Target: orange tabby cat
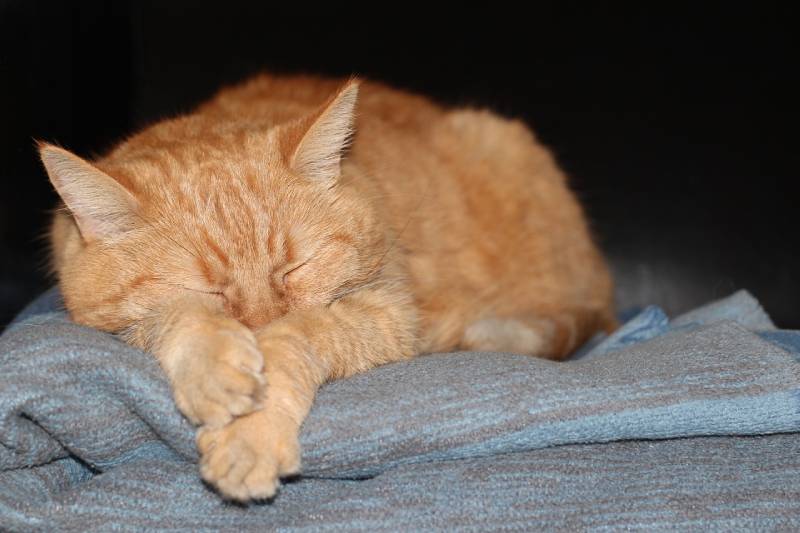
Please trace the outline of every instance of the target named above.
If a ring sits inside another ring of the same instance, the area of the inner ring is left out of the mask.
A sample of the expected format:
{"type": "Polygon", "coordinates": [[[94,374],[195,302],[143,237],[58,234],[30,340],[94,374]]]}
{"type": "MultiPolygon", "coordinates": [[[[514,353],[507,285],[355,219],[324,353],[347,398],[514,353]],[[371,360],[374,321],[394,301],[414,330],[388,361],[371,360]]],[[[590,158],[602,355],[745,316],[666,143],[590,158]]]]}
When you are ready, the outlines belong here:
{"type": "Polygon", "coordinates": [[[583,214],[552,158],[521,122],[503,119],[486,111],[445,109],[421,97],[370,82],[263,76],[222,92],[193,114],[160,122],[124,141],[106,156],[90,163],[59,147],[42,143],[39,152],[52,182],[69,210],[56,214],[52,229],[53,258],[67,308],[76,322],[117,333],[132,344],[154,353],[171,381],[178,407],[199,429],[202,476],[227,497],[242,501],[273,496],[281,476],[299,472],[298,432],[320,384],[421,353],[457,349],[516,352],[561,360],[597,330],[614,328],[610,278],[604,262],[590,238],[583,214]]]}

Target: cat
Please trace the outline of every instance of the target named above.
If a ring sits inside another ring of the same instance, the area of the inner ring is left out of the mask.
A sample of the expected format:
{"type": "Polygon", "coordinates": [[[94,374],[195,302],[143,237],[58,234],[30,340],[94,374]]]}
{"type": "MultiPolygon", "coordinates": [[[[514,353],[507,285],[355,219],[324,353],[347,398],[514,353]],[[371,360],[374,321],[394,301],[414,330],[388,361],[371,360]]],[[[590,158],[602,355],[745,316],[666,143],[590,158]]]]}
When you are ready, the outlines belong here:
{"type": "Polygon", "coordinates": [[[159,122],[126,139],[93,163],[53,144],[39,143],[41,160],[65,208],[56,212],[51,229],[52,260],[66,307],[75,322],[115,333],[132,345],[155,354],[171,383],[178,408],[196,426],[201,475],[225,497],[243,502],[273,497],[282,477],[300,472],[298,433],[318,388],[325,382],[426,353],[461,349],[518,353],[560,360],[596,332],[615,328],[611,278],[604,259],[590,236],[584,214],[552,157],[524,124],[482,110],[445,108],[421,96],[369,81],[263,75],[222,91],[191,114],[159,122]]]}

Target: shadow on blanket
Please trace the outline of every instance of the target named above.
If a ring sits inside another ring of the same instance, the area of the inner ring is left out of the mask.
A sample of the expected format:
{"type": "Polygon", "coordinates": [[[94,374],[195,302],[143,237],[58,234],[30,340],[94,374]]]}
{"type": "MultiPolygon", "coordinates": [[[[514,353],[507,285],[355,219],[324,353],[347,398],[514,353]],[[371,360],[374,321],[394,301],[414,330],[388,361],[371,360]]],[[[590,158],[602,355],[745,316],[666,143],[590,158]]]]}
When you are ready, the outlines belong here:
{"type": "Polygon", "coordinates": [[[0,338],[0,530],[121,528],[172,528],[222,530],[325,527],[369,530],[446,529],[633,527],[652,529],[671,527],[800,527],[800,440],[794,432],[800,431],[800,333],[777,331],[756,300],[743,291],[670,321],[658,307],[646,308],[610,337],[592,339],[570,362],[557,363],[509,354],[460,353],[431,355],[381,368],[324,386],[303,429],[304,475],[284,488],[273,502],[244,507],[225,503],[199,481],[192,427],[176,412],[166,380],[154,359],[107,334],[72,324],[59,309],[58,293],[50,291],[28,307],[0,338]]]}

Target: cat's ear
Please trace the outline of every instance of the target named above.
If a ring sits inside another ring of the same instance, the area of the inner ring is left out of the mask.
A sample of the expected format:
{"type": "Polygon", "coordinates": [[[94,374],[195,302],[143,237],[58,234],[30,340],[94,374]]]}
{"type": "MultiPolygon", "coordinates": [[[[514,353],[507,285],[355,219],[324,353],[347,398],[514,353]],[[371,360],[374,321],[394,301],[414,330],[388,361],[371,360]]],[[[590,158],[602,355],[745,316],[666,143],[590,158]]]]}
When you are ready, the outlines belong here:
{"type": "Polygon", "coordinates": [[[286,132],[284,148],[290,167],[299,174],[307,178],[331,186],[339,176],[342,154],[347,147],[354,132],[354,113],[359,87],[359,81],[353,78],[343,87],[324,105],[316,112],[295,124],[286,132]]]}
{"type": "Polygon", "coordinates": [[[41,143],[39,147],[40,156],[53,185],[67,207],[72,213],[81,233],[85,240],[89,241],[109,238],[133,228],[136,220],[137,202],[133,195],[117,181],[88,162],[66,150],[52,145],[41,143]]]}

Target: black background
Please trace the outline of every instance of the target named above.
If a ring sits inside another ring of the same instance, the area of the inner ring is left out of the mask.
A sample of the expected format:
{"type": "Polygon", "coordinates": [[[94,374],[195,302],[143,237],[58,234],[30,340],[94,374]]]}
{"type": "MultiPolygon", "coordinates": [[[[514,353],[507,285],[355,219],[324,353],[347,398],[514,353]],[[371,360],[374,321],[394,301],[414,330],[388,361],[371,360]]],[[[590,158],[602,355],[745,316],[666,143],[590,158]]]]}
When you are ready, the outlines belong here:
{"type": "Polygon", "coordinates": [[[595,233],[611,260],[618,280],[618,298],[623,305],[659,303],[673,313],[744,287],[754,292],[780,326],[800,328],[800,258],[797,233],[798,165],[796,102],[795,16],[783,7],[736,8],[730,3],[686,11],[653,9],[557,8],[545,3],[514,12],[483,3],[483,9],[436,15],[416,5],[382,4],[360,11],[315,11],[310,4],[297,11],[278,11],[271,2],[4,2],[0,10],[0,326],[47,285],[43,234],[56,199],[34,152],[34,138],[55,141],[85,157],[98,154],[130,132],[161,117],[187,111],[219,88],[263,69],[346,75],[356,73],[425,93],[444,103],[489,106],[504,114],[526,119],[555,153],[588,210],[595,233]]]}

